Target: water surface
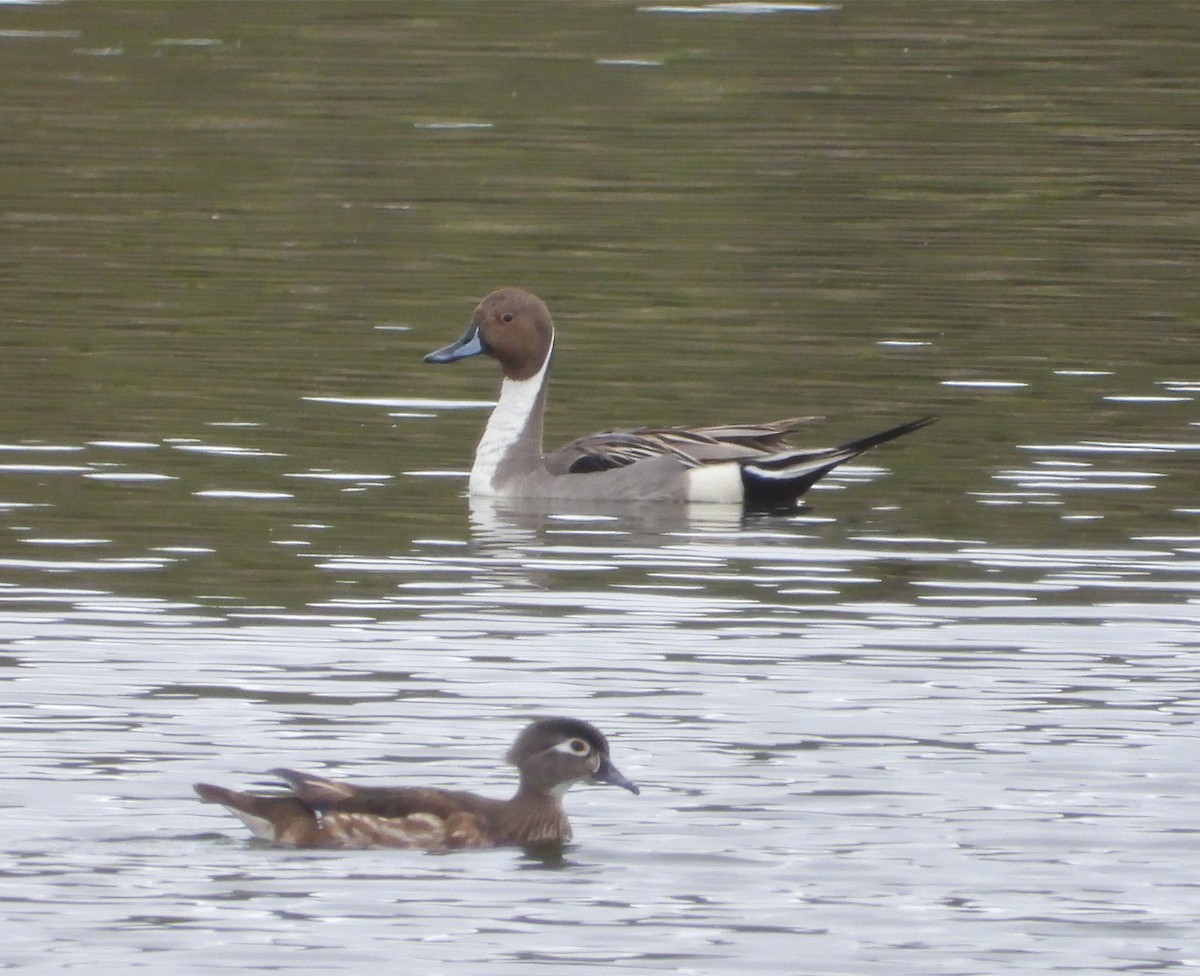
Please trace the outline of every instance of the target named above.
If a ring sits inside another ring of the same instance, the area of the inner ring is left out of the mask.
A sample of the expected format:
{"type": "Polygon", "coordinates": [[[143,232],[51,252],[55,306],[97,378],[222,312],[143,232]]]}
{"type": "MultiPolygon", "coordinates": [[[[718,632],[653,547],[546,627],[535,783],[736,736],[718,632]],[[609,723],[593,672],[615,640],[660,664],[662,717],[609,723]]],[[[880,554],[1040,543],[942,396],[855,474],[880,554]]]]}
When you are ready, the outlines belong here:
{"type": "Polygon", "coordinates": [[[1187,971],[1196,966],[1195,739],[1200,572],[1195,107],[1200,90],[1198,18],[1191,4],[349,4],[0,4],[5,146],[0,156],[0,664],[4,678],[4,964],[27,971],[354,971],[385,965],[429,973],[1070,973],[1187,971]],[[467,502],[465,472],[497,380],[488,362],[430,369],[420,355],[459,336],[475,300],[501,283],[525,286],[549,300],[560,330],[548,439],[621,425],[823,415],[808,442],[826,445],[934,411],[941,422],[838,471],[796,515],[746,518],[727,509],[589,509],[467,502]],[[275,850],[248,840],[239,823],[190,796],[196,779],[248,785],[281,764],[362,780],[511,789],[500,756],[528,716],[550,711],[594,720],[643,794],[582,787],[568,797],[578,840],[557,863],[502,850],[452,856],[275,850]]]}

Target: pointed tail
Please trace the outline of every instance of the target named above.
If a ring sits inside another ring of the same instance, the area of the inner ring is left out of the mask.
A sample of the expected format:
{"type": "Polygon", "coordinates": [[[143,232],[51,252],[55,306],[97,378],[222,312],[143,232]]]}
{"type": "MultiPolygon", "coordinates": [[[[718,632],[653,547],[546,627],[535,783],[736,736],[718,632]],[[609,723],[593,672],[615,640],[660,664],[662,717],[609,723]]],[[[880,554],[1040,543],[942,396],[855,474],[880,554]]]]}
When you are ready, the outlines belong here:
{"type": "Polygon", "coordinates": [[[268,841],[298,846],[317,846],[321,840],[320,826],[313,811],[295,797],[288,795],[266,796],[233,790],[208,784],[194,784],[195,792],[206,802],[221,804],[234,814],[257,836],[268,841]]]}
{"type": "Polygon", "coordinates": [[[938,417],[929,415],[830,449],[786,452],[742,463],[742,476],[746,508],[758,510],[774,510],[793,507],[800,496],[833,469],[875,447],[934,423],[938,417]]]}

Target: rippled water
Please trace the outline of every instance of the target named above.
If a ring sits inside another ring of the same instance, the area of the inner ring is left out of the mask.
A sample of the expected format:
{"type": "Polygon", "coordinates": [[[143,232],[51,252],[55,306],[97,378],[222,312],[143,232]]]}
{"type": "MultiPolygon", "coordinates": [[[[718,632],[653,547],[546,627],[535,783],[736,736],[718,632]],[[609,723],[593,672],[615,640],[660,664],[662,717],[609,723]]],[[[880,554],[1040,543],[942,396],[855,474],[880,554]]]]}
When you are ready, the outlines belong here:
{"type": "Polygon", "coordinates": [[[124,4],[0,4],[0,71],[7,91],[0,219],[0,662],[5,780],[0,964],[24,971],[322,971],[902,974],[1190,971],[1197,966],[1196,743],[1200,580],[1195,113],[1200,19],[1190,4],[124,4]],[[549,299],[561,331],[549,438],[625,424],[711,422],[821,412],[811,441],[829,444],[935,410],[942,421],[838,471],[795,516],[749,517],[720,508],[561,508],[466,501],[465,472],[497,379],[486,363],[431,370],[420,355],[458,336],[475,298],[501,282],[529,286],[549,299]],[[527,716],[551,712],[595,721],[642,795],[590,786],[567,797],[577,839],[560,862],[506,850],[449,855],[274,850],[190,793],[197,779],[248,785],[280,765],[362,780],[511,790],[501,756],[527,716]]]}

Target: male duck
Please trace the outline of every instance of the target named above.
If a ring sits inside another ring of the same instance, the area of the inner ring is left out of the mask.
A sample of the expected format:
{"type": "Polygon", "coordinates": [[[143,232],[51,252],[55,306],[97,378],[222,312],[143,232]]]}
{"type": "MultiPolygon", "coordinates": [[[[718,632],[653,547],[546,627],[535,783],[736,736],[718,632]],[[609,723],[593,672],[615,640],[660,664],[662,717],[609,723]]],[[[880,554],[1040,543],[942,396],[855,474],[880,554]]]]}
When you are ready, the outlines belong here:
{"type": "Polygon", "coordinates": [[[811,418],[792,418],[774,422],[693,428],[673,427],[610,431],[582,437],[549,454],[543,454],[542,431],[555,330],[547,306],[538,297],[517,288],[501,288],[480,301],[465,334],[458,341],[425,356],[426,363],[447,363],[483,353],[499,361],[504,375],[499,399],[479,443],[469,481],[470,494],[596,501],[660,501],[739,504],[755,509],[793,507],[799,497],[828,472],[871,448],[932,423],[936,418],[927,416],[833,448],[796,451],[785,442],[786,435],[811,418]]]}
{"type": "Polygon", "coordinates": [[[507,754],[507,761],[518,767],[520,778],[517,793],[509,800],[486,798],[470,792],[416,787],[365,787],[327,780],[285,769],[271,770],[292,792],[266,795],[237,791],[206,784],[194,785],[202,800],[222,804],[244,822],[256,836],[279,844],[308,848],[405,848],[435,851],[515,845],[527,847],[560,846],[573,835],[561,799],[572,785],[585,780],[610,783],[639,794],[639,788],[623,776],[611,762],[606,737],[588,722],[567,718],[544,718],[527,725],[507,754]]]}

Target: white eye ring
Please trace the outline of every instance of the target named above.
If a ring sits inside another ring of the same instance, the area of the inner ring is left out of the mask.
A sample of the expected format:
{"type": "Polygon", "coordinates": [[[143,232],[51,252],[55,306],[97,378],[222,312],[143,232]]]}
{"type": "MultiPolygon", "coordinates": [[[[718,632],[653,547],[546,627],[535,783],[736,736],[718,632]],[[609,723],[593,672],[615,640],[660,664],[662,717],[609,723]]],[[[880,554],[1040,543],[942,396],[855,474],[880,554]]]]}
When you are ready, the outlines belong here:
{"type": "Polygon", "coordinates": [[[591,751],[591,746],[584,740],[580,738],[572,738],[563,741],[554,747],[555,751],[561,752],[570,755],[582,757],[588,755],[591,751]]]}

